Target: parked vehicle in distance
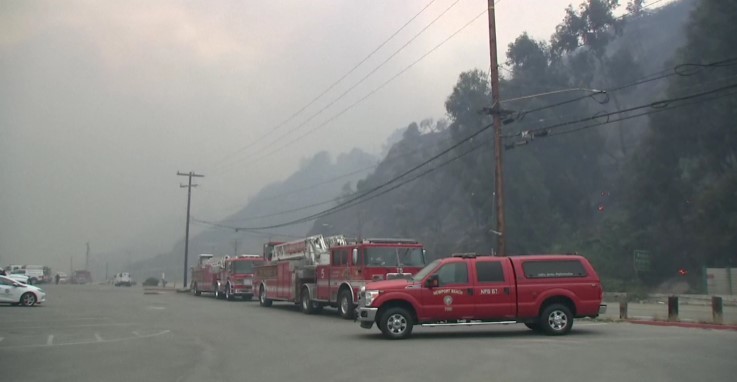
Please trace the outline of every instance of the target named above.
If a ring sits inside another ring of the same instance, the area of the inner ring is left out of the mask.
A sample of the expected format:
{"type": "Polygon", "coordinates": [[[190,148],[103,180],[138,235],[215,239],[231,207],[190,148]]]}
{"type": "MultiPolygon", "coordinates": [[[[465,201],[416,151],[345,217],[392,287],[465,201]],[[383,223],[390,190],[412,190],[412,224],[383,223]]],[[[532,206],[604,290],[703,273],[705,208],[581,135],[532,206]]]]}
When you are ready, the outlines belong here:
{"type": "Polygon", "coordinates": [[[190,289],[196,296],[204,293],[213,293],[216,298],[224,298],[231,301],[236,297],[240,297],[245,300],[251,300],[254,293],[253,289],[254,267],[263,263],[263,258],[258,255],[250,255],[244,254],[237,257],[226,256],[222,257],[215,257],[209,254],[201,254],[197,265],[191,268],[191,282],[190,289]]]}
{"type": "Polygon", "coordinates": [[[92,281],[91,273],[89,271],[85,270],[77,270],[72,273],[71,282],[73,284],[82,284],[91,283],[92,281]]]}
{"type": "Polygon", "coordinates": [[[594,318],[605,312],[606,308],[602,303],[603,292],[599,277],[586,258],[576,255],[546,255],[495,257],[472,254],[459,254],[452,257],[435,260],[409,280],[391,280],[369,283],[361,290],[357,316],[362,328],[370,329],[375,322],[385,337],[391,339],[401,339],[410,337],[414,325],[431,326],[470,325],[523,323],[530,329],[552,335],[566,334],[571,330],[574,318],[589,317],[594,318]]]}
{"type": "Polygon", "coordinates": [[[36,284],[47,283],[51,282],[51,276],[49,268],[41,265],[26,265],[22,267],[25,269],[25,273],[29,278],[30,283],[36,285],[36,284]]]}
{"type": "Polygon", "coordinates": [[[31,306],[45,302],[46,293],[42,289],[35,286],[22,283],[5,276],[0,276],[0,303],[9,303],[15,305],[31,306]]]}
{"type": "Polygon", "coordinates": [[[113,282],[114,286],[126,286],[130,287],[132,284],[132,279],[129,273],[127,272],[120,272],[122,273],[117,273],[114,277],[113,282]]]}
{"type": "Polygon", "coordinates": [[[58,272],[59,280],[58,284],[68,284],[70,280],[69,281],[69,276],[64,272],[58,272]]]}

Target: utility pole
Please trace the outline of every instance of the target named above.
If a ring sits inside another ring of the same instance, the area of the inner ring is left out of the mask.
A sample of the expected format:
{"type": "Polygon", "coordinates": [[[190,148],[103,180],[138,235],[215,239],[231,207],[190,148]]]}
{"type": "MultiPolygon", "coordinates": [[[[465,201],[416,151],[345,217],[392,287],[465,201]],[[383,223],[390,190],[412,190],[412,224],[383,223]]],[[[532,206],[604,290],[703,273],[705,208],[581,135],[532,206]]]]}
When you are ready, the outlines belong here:
{"type": "Polygon", "coordinates": [[[89,264],[90,246],[88,241],[86,244],[86,248],[85,265],[85,270],[89,270],[89,264]]]}
{"type": "Polygon", "coordinates": [[[238,241],[236,238],[234,241],[234,255],[232,256],[237,257],[238,255],[238,241]]]}
{"type": "Polygon", "coordinates": [[[494,0],[488,0],[489,35],[491,87],[492,103],[491,111],[493,118],[494,144],[495,166],[495,197],[497,222],[496,226],[497,244],[497,256],[506,256],[505,245],[505,224],[504,213],[503,180],[502,145],[501,138],[501,107],[499,85],[498,60],[496,36],[495,17],[495,9],[494,0]]]}
{"type": "Polygon", "coordinates": [[[178,176],[188,176],[188,185],[181,185],[180,183],[180,188],[188,188],[187,209],[186,225],[185,242],[184,265],[184,269],[183,278],[184,276],[183,288],[187,288],[187,284],[188,252],[189,232],[190,216],[191,194],[191,188],[198,186],[192,184],[192,177],[204,177],[204,175],[197,174],[192,171],[188,173],[177,172],[178,176]]]}

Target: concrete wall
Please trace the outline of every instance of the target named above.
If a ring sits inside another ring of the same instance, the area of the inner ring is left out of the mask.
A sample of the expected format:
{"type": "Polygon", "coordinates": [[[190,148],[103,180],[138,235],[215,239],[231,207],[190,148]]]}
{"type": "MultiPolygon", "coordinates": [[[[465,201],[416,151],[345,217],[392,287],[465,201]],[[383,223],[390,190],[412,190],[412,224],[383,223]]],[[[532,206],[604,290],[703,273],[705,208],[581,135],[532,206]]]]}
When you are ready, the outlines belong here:
{"type": "Polygon", "coordinates": [[[706,268],[705,271],[707,294],[712,295],[737,295],[737,268],[706,268]]]}

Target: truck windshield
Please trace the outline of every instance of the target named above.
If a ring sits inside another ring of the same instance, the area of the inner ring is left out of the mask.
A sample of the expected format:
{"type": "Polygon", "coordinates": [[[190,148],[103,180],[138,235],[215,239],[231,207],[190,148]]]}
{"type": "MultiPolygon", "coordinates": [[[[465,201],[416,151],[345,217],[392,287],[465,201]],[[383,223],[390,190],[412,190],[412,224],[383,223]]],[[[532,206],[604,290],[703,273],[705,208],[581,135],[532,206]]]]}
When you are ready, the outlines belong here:
{"type": "Polygon", "coordinates": [[[252,261],[237,261],[233,263],[233,272],[236,273],[240,274],[247,273],[253,273],[253,266],[258,265],[256,262],[252,261]]]}
{"type": "Polygon", "coordinates": [[[412,279],[416,282],[420,281],[423,279],[437,267],[441,260],[437,259],[432,262],[418,272],[418,273],[414,275],[412,279]]]}
{"type": "Polygon", "coordinates": [[[401,266],[418,267],[424,266],[425,262],[422,248],[412,247],[407,248],[395,247],[371,247],[366,249],[365,264],[370,267],[396,267],[401,266]]]}

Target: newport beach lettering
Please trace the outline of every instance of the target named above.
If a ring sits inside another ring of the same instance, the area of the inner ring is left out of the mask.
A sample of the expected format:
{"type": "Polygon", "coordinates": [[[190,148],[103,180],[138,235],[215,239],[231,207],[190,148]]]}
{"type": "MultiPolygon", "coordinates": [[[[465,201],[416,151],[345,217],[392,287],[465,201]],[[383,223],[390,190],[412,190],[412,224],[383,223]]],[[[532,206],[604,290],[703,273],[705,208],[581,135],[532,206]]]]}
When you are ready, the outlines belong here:
{"type": "Polygon", "coordinates": [[[438,289],[434,291],[433,290],[433,295],[450,294],[463,295],[465,291],[458,289],[452,289],[447,288],[443,289],[438,289]]]}

